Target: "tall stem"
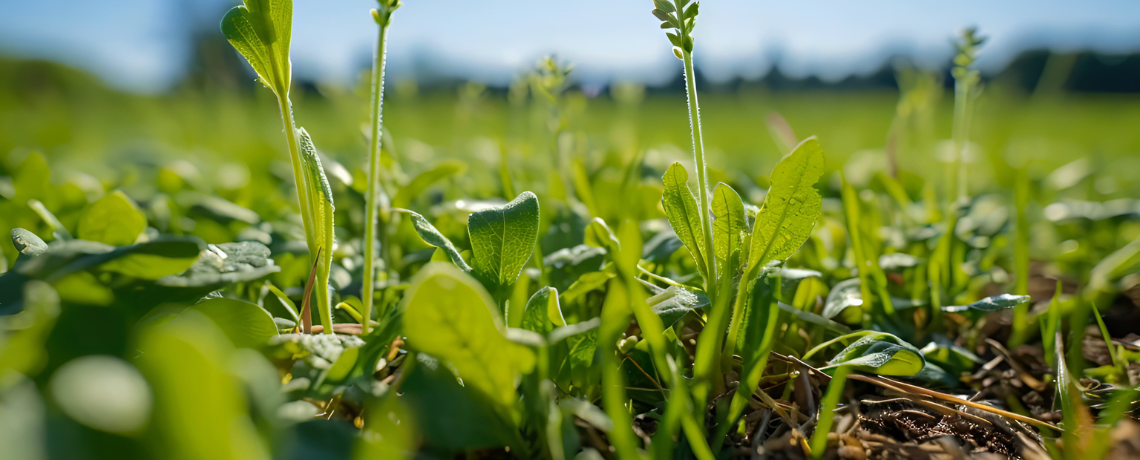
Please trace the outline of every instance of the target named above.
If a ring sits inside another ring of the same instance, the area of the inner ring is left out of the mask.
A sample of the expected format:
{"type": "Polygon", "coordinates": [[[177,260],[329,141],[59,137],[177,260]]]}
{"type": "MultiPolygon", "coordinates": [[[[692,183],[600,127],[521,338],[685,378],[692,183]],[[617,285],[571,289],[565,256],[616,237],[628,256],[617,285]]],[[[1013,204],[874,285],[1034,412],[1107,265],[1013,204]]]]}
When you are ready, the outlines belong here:
{"type": "Polygon", "coordinates": [[[363,304],[363,334],[370,332],[370,321],[373,304],[373,297],[375,277],[375,269],[374,264],[377,254],[375,246],[379,195],[380,191],[380,168],[382,133],[382,118],[383,84],[386,56],[386,38],[388,30],[388,25],[380,25],[374,59],[372,82],[372,97],[371,138],[369,168],[369,184],[366,197],[366,207],[364,253],[364,274],[362,298],[363,304]]]}
{"type": "Polygon", "coordinates": [[[708,268],[708,278],[706,282],[706,288],[711,301],[715,298],[714,287],[716,286],[717,272],[708,194],[707,177],[707,170],[705,162],[698,103],[692,55],[690,51],[684,51],[683,56],[685,76],[693,144],[695,165],[697,172],[699,202],[701,207],[700,214],[704,233],[706,261],[708,268]]]}

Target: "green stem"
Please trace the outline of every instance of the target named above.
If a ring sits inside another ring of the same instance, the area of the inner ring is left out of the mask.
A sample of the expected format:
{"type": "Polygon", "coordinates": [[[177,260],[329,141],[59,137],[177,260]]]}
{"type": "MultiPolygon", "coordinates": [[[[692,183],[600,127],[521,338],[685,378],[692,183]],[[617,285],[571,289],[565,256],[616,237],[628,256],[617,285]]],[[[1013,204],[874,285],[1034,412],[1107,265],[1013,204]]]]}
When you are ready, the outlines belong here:
{"type": "Polygon", "coordinates": [[[683,51],[683,58],[693,144],[695,165],[697,172],[698,192],[701,209],[700,215],[704,232],[705,252],[707,254],[708,276],[706,283],[707,292],[711,300],[715,300],[716,293],[713,288],[716,283],[718,271],[716,265],[708,192],[707,168],[705,163],[704,152],[699,113],[699,107],[695,82],[695,73],[693,65],[692,51],[683,51]]]}
{"type": "MultiPolygon", "coordinates": [[[[290,153],[301,216],[306,237],[306,241],[310,256],[315,258],[319,256],[320,249],[315,234],[313,209],[307,193],[309,187],[301,162],[298,139],[287,91],[278,94],[279,106],[281,111],[290,153]]],[[[327,291],[328,279],[327,268],[321,264],[317,269],[324,271],[324,276],[318,275],[317,284],[313,289],[317,292],[319,317],[325,333],[332,334],[331,312],[327,304],[327,291]]],[[[332,251],[330,246],[326,251],[332,251]]]]}
{"type": "Polygon", "coordinates": [[[380,191],[380,162],[381,158],[383,83],[386,58],[386,40],[389,26],[380,24],[374,60],[372,82],[372,95],[371,140],[369,162],[369,182],[366,197],[366,208],[364,246],[364,275],[362,296],[363,308],[363,333],[368,334],[370,330],[369,321],[373,307],[373,297],[376,274],[374,265],[377,254],[375,246],[377,225],[378,202],[380,191]]]}
{"type": "Polygon", "coordinates": [[[810,440],[811,451],[813,459],[822,459],[827,447],[827,435],[830,431],[834,417],[834,413],[844,389],[849,368],[845,365],[837,368],[828,385],[823,401],[823,406],[819,412],[819,419],[810,440]]]}

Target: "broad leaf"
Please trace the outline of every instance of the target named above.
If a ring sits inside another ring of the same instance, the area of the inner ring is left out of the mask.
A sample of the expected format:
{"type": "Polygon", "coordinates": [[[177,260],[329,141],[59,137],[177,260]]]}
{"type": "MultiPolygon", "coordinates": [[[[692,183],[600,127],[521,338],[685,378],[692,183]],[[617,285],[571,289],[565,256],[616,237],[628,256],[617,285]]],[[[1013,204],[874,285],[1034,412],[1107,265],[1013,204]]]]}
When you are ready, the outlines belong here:
{"type": "Polygon", "coordinates": [[[199,259],[184,273],[174,276],[166,276],[156,281],[158,285],[176,287],[217,288],[226,284],[248,281],[260,278],[280,270],[269,257],[271,252],[266,246],[255,242],[239,242],[208,245],[207,250],[201,252],[199,259]]]}
{"type": "Polygon", "coordinates": [[[269,313],[255,304],[239,300],[226,298],[215,298],[203,301],[189,308],[188,311],[195,311],[206,316],[228,337],[235,347],[244,348],[260,348],[268,344],[270,338],[278,335],[277,327],[269,313]]]}
{"type": "Polygon", "coordinates": [[[225,337],[210,321],[198,314],[188,314],[178,320],[145,329],[138,340],[137,365],[153,389],[156,410],[149,432],[162,437],[171,459],[206,458],[221,460],[234,459],[269,459],[269,453],[248,413],[247,391],[234,371],[240,368],[232,358],[237,358],[225,337]]]}
{"type": "Polygon", "coordinates": [[[751,244],[748,255],[748,268],[754,273],[770,261],[787,259],[808,239],[821,213],[822,199],[814,186],[823,173],[824,161],[822,150],[815,138],[808,138],[802,142],[776,165],[771,176],[772,183],[751,232],[751,244]]]}
{"type": "Polygon", "coordinates": [[[175,239],[171,238],[161,238],[154,241],[120,248],[113,252],[122,253],[121,257],[115,258],[101,265],[100,269],[148,280],[152,280],[180,273],[188,269],[196,262],[203,247],[203,243],[196,238],[175,239]]]}
{"type": "MultiPolygon", "coordinates": [[[[715,218],[713,224],[714,242],[717,262],[721,267],[726,264],[729,256],[732,252],[740,250],[743,236],[747,231],[746,224],[746,216],[743,203],[736,191],[726,184],[719,182],[713,190],[712,211],[715,218]]],[[[726,267],[724,270],[730,273],[735,273],[735,267],[726,267]]]]}
{"type": "Polygon", "coordinates": [[[534,249],[537,241],[539,222],[539,203],[537,197],[527,190],[506,205],[473,213],[469,216],[468,227],[474,258],[474,272],[494,289],[510,285],[515,281],[534,249]]]}
{"type": "Polygon", "coordinates": [[[80,217],[76,234],[79,239],[98,242],[114,246],[122,246],[134,243],[140,234],[146,229],[147,223],[146,218],[131,199],[120,191],[116,190],[88,206],[80,217]]]}
{"type": "Polygon", "coordinates": [[[291,67],[289,57],[292,21],[292,0],[244,0],[245,5],[234,7],[224,16],[220,25],[223,34],[235,49],[249,62],[264,84],[282,98],[288,95],[291,78],[291,67]]]}
{"type": "Polygon", "coordinates": [[[708,279],[708,261],[703,249],[704,235],[701,217],[702,213],[693,194],[688,186],[688,173],[680,163],[673,163],[668,169],[662,179],[664,184],[664,191],[662,197],[662,204],[669,222],[677,236],[692,255],[699,272],[710,283],[714,282],[708,279]]]}
{"type": "Polygon", "coordinates": [[[494,401],[503,413],[511,413],[517,398],[515,390],[516,377],[521,373],[528,373],[534,366],[535,356],[527,347],[513,343],[504,336],[505,328],[498,309],[484,288],[468,275],[452,266],[444,264],[430,264],[417,274],[403,301],[404,317],[404,331],[409,347],[451,363],[467,387],[473,388],[494,401]]]}
{"type": "Polygon", "coordinates": [[[912,345],[889,333],[877,332],[868,332],[836,355],[830,362],[829,367],[847,366],[859,371],[881,375],[896,376],[912,376],[919,373],[925,367],[925,361],[921,352],[912,345]]]}
{"type": "Polygon", "coordinates": [[[443,235],[429,222],[421,215],[412,211],[404,209],[395,209],[394,210],[408,214],[416,231],[424,242],[443,251],[454,264],[466,272],[470,272],[472,269],[464,260],[461,255],[448,238],[443,235]]]}

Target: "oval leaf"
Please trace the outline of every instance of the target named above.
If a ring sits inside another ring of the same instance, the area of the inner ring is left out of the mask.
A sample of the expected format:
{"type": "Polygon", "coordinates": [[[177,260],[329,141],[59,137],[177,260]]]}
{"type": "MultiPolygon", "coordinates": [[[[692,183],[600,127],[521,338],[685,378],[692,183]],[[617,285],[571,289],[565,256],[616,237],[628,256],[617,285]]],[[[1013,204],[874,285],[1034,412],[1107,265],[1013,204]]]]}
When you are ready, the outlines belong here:
{"type": "Polygon", "coordinates": [[[535,356],[527,347],[509,341],[505,336],[503,322],[496,306],[485,289],[470,276],[448,264],[428,264],[416,277],[403,300],[404,316],[404,331],[409,347],[451,363],[466,386],[476,389],[497,403],[499,407],[509,413],[517,397],[515,390],[516,376],[528,372],[534,367],[535,356]]]}
{"type": "Polygon", "coordinates": [[[146,229],[147,223],[146,217],[141,213],[133,201],[120,191],[116,190],[88,206],[79,220],[77,231],[79,239],[103,243],[114,246],[122,246],[134,243],[140,234],[146,229]]]}
{"type": "Polygon", "coordinates": [[[474,256],[474,270],[477,275],[495,289],[512,284],[518,277],[524,265],[531,256],[537,241],[539,222],[539,203],[537,197],[527,190],[506,205],[477,212],[469,215],[468,228],[474,256]]]}
{"type": "Polygon", "coordinates": [[[188,309],[201,313],[210,319],[230,340],[234,346],[242,348],[259,348],[267,345],[270,339],[278,334],[278,328],[271,315],[256,304],[234,299],[224,298],[209,299],[192,306],[188,309]]]}

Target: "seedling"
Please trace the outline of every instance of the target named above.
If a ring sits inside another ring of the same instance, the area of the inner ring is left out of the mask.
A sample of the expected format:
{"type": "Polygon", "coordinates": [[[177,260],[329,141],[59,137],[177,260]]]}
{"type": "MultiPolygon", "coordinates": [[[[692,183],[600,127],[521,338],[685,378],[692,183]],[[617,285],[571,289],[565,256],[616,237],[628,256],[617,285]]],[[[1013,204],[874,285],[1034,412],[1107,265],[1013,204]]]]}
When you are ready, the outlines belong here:
{"type": "Polygon", "coordinates": [[[244,4],[233,8],[221,20],[221,30],[231,44],[251,65],[262,83],[276,95],[283,120],[302,220],[309,252],[314,261],[319,259],[316,292],[321,321],[325,333],[332,334],[332,322],[328,275],[331,266],[333,230],[332,197],[315,149],[307,135],[295,127],[289,93],[291,81],[291,65],[289,57],[292,23],[292,0],[246,0],[244,4]]]}

